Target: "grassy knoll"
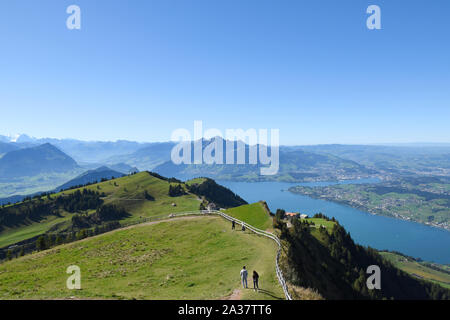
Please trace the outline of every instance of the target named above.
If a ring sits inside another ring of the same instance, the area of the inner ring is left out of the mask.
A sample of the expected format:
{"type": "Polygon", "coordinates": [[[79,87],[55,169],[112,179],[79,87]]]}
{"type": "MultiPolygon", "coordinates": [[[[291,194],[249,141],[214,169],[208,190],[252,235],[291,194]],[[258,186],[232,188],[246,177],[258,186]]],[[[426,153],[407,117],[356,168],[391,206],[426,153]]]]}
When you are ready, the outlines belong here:
{"type": "MultiPolygon", "coordinates": [[[[387,252],[380,252],[381,255],[387,260],[394,264],[394,266],[406,272],[415,277],[425,280],[431,281],[437,283],[446,288],[450,288],[450,274],[445,272],[436,270],[431,268],[427,266],[422,262],[418,262],[406,257],[399,255],[395,253],[387,252]]],[[[440,266],[438,266],[444,268],[446,267],[440,266]]]]}
{"type": "Polygon", "coordinates": [[[314,223],[316,227],[323,226],[327,228],[327,230],[331,230],[336,223],[330,220],[328,220],[321,218],[308,218],[306,219],[308,222],[312,222],[314,223]]]}
{"type": "MultiPolygon", "coordinates": [[[[177,197],[170,197],[168,194],[170,182],[155,177],[146,172],[142,172],[137,174],[123,177],[80,188],[57,193],[51,196],[52,199],[62,196],[71,194],[78,190],[87,189],[102,193],[106,195],[103,199],[105,204],[113,204],[123,207],[132,215],[123,222],[136,221],[143,217],[148,217],[179,212],[199,210],[200,202],[197,196],[193,194],[188,194],[177,197]],[[145,198],[145,191],[152,196],[155,200],[149,200],[145,198]]],[[[0,232],[0,247],[4,247],[25,239],[45,233],[52,227],[54,232],[55,225],[60,224],[61,229],[66,226],[74,215],[60,210],[60,217],[49,216],[39,221],[29,221],[14,228],[6,228],[0,232]]],[[[44,202],[52,201],[42,196],[41,201],[44,202]]],[[[87,212],[92,213],[95,209],[87,212]]]]}
{"type": "Polygon", "coordinates": [[[188,194],[177,197],[170,197],[168,194],[170,183],[152,176],[146,172],[142,172],[137,174],[123,177],[118,179],[108,181],[87,187],[87,189],[106,193],[105,204],[114,204],[126,207],[127,211],[133,215],[127,220],[136,220],[140,217],[149,217],[165,213],[190,211],[199,209],[200,202],[197,196],[192,194],[188,194]],[[146,200],[144,196],[146,190],[155,200],[146,200]],[[173,202],[177,206],[172,206],[173,202]]]}
{"type": "Polygon", "coordinates": [[[276,245],[273,241],[248,232],[232,231],[230,223],[219,217],[197,217],[139,226],[115,231],[9,261],[0,265],[0,299],[46,299],[75,297],[85,299],[217,299],[229,295],[236,289],[240,288],[239,272],[243,265],[247,265],[250,272],[254,268],[260,273],[261,288],[268,290],[256,294],[251,290],[242,290],[241,297],[245,299],[264,299],[283,298],[282,290],[276,279],[274,262],[276,253],[276,245]],[[67,290],[66,285],[67,276],[66,268],[71,265],[77,265],[81,268],[82,290],[67,290]]]}
{"type": "Polygon", "coordinates": [[[206,181],[206,178],[196,178],[186,181],[186,183],[187,185],[200,184],[206,181]]]}
{"type": "Polygon", "coordinates": [[[252,204],[244,205],[237,207],[228,209],[224,212],[231,216],[247,223],[257,228],[264,230],[271,228],[272,224],[272,219],[262,203],[258,202],[252,204]]]}

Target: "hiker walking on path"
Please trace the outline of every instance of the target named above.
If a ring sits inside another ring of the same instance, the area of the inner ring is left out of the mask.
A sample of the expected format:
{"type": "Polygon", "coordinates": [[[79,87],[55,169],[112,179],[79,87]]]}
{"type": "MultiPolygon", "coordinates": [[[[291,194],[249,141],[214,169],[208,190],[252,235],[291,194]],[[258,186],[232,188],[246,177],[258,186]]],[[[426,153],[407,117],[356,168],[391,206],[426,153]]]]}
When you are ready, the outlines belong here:
{"type": "Polygon", "coordinates": [[[247,283],[247,279],[248,273],[245,266],[244,266],[240,273],[241,278],[242,282],[243,288],[248,288],[247,283]]]}
{"type": "Polygon", "coordinates": [[[232,224],[232,230],[235,230],[235,222],[233,219],[232,224]]]}
{"type": "Polygon", "coordinates": [[[254,269],[253,273],[253,277],[252,275],[253,280],[254,290],[259,292],[259,287],[258,283],[259,279],[259,275],[254,269]]]}

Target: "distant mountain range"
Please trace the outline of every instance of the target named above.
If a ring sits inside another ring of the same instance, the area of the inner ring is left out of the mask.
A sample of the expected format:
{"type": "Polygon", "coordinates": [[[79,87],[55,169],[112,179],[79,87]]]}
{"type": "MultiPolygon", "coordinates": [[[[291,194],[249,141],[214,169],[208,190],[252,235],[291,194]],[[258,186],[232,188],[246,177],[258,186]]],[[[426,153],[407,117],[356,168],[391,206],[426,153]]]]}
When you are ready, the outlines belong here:
{"type": "Polygon", "coordinates": [[[15,203],[21,201],[27,197],[32,197],[36,195],[41,194],[43,191],[48,192],[57,192],[61,190],[69,189],[74,187],[78,187],[83,185],[100,182],[103,179],[107,179],[118,178],[123,176],[127,174],[122,172],[116,171],[104,166],[93,170],[89,170],[85,172],[65,183],[53,189],[49,190],[44,190],[30,194],[16,195],[4,198],[0,198],[0,205],[11,203],[15,203]]]}
{"type": "Polygon", "coordinates": [[[354,161],[369,168],[375,169],[384,173],[390,174],[407,175],[428,175],[432,174],[439,175],[450,175],[450,144],[433,144],[408,144],[391,146],[365,145],[326,145],[306,146],[290,147],[291,150],[303,150],[319,154],[327,154],[354,161]]]}
{"type": "Polygon", "coordinates": [[[12,151],[19,149],[20,148],[11,143],[1,142],[0,140],[0,157],[4,154],[9,152],[12,151]]]}
{"type": "MultiPolygon", "coordinates": [[[[72,139],[34,138],[27,135],[21,135],[13,137],[0,136],[0,141],[18,149],[19,148],[27,148],[44,144],[49,143],[55,146],[78,162],[102,162],[106,159],[116,155],[129,154],[134,152],[141,148],[142,148],[150,144],[123,140],[119,140],[114,142],[92,141],[84,141],[72,139]]],[[[0,154],[2,154],[2,148],[0,144],[0,154]]]]}
{"type": "Polygon", "coordinates": [[[115,163],[125,163],[132,166],[139,168],[141,170],[152,170],[159,165],[171,159],[171,152],[172,148],[177,144],[173,142],[162,142],[160,143],[151,143],[129,154],[116,155],[105,160],[105,163],[109,166],[115,163]]]}
{"type": "MultiPolygon", "coordinates": [[[[72,139],[33,138],[26,135],[21,135],[12,137],[0,135],[0,198],[20,194],[29,194],[38,191],[48,191],[73,179],[78,179],[83,172],[106,166],[112,171],[124,174],[140,171],[149,170],[163,175],[185,179],[202,176],[220,180],[251,181],[285,181],[294,182],[336,180],[365,178],[370,176],[403,175],[450,175],[450,144],[414,144],[389,146],[383,145],[341,145],[281,146],[279,154],[280,167],[278,173],[272,176],[260,176],[261,165],[195,164],[188,164],[175,165],[171,160],[171,152],[176,143],[172,142],[150,143],[143,143],[121,140],[113,142],[91,141],[83,141],[72,139]]],[[[249,146],[243,143],[245,154],[248,160],[249,146]]],[[[202,151],[212,142],[204,139],[202,151]]],[[[233,152],[237,153],[238,147],[234,143],[233,152]]]]}
{"type": "MultiPolygon", "coordinates": [[[[353,179],[370,176],[377,173],[377,171],[370,169],[353,161],[340,158],[336,156],[328,154],[318,154],[301,150],[291,150],[287,148],[281,147],[279,153],[279,170],[277,174],[264,176],[260,174],[260,169],[267,166],[259,164],[246,164],[232,165],[226,164],[225,153],[225,147],[223,153],[224,155],[223,164],[184,164],[176,165],[170,160],[152,169],[158,173],[165,176],[173,176],[182,179],[190,179],[195,177],[204,176],[219,180],[250,181],[281,181],[294,182],[328,180],[353,179]]],[[[249,146],[244,144],[245,153],[247,160],[249,153],[249,146]]],[[[239,147],[234,143],[233,151],[236,156],[239,147]]],[[[211,142],[205,141],[203,149],[211,142]]],[[[258,151],[260,146],[256,146],[258,151]]]]}
{"type": "Polygon", "coordinates": [[[44,173],[54,172],[63,172],[76,169],[80,166],[70,157],[51,144],[47,143],[36,147],[14,150],[7,153],[0,159],[0,178],[15,178],[27,176],[32,176],[44,173]]]}
{"type": "MultiPolygon", "coordinates": [[[[84,184],[89,182],[93,182],[105,178],[116,177],[139,171],[138,168],[122,163],[118,163],[110,164],[107,170],[103,167],[100,171],[98,168],[103,166],[103,163],[93,164],[79,164],[71,157],[50,143],[46,143],[36,146],[33,144],[29,145],[29,140],[22,139],[23,142],[0,142],[0,198],[4,199],[3,203],[14,202],[19,200],[28,195],[32,195],[37,193],[50,191],[59,186],[65,188],[74,185],[84,184]],[[81,175],[84,171],[88,171],[81,175]]],[[[91,150],[91,153],[95,154],[95,150],[91,150]]],[[[3,141],[8,140],[3,137],[3,141]]]]}
{"type": "MultiPolygon", "coordinates": [[[[151,170],[166,176],[172,176],[185,179],[201,176],[207,176],[215,179],[248,181],[271,180],[296,181],[321,180],[337,180],[335,179],[365,177],[376,173],[374,169],[370,169],[351,160],[341,158],[331,154],[320,154],[283,146],[280,149],[280,172],[274,176],[260,176],[260,164],[253,165],[247,164],[231,166],[227,164],[187,164],[176,165],[171,160],[171,152],[176,143],[172,142],[164,143],[152,143],[130,154],[111,157],[105,162],[108,166],[112,163],[122,162],[143,170],[151,170]]],[[[203,152],[212,140],[203,140],[202,148],[203,152]]],[[[223,140],[223,162],[225,163],[225,156],[227,141],[223,140]]],[[[248,160],[249,146],[244,143],[245,154],[248,160]]],[[[232,151],[236,155],[238,148],[238,144],[234,143],[232,151]]],[[[191,148],[193,149],[193,142],[191,148]]]]}

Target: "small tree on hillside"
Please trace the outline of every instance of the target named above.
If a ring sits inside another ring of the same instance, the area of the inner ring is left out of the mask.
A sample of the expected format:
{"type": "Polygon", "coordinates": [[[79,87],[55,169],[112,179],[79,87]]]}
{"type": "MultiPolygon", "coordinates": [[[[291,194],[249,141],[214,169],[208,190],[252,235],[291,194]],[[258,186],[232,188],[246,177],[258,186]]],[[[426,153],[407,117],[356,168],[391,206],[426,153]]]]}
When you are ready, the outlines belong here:
{"type": "Polygon", "coordinates": [[[286,214],[285,210],[281,209],[277,209],[276,212],[275,216],[276,216],[277,219],[282,220],[286,218],[286,214]]]}
{"type": "Polygon", "coordinates": [[[154,201],[156,199],[151,195],[149,194],[147,190],[145,190],[144,193],[144,197],[145,199],[150,201],[154,201]]]}
{"type": "Polygon", "coordinates": [[[45,250],[46,248],[46,240],[45,236],[41,236],[37,239],[36,244],[36,246],[37,250],[42,251],[40,250],[45,250]]]}

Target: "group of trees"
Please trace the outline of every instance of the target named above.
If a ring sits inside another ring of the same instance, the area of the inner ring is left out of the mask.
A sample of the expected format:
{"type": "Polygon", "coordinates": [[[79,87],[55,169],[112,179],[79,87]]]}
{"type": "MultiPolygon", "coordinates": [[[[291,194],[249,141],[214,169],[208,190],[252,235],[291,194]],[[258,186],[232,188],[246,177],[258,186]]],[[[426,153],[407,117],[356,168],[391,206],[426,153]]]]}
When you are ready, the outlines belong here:
{"type": "MultiPolygon", "coordinates": [[[[413,278],[404,272],[396,268],[382,257],[375,249],[365,247],[355,244],[349,233],[337,221],[331,231],[325,228],[310,228],[309,224],[301,220],[292,220],[292,228],[287,228],[286,224],[275,217],[274,225],[281,229],[281,238],[288,243],[287,256],[288,264],[286,268],[286,275],[293,284],[315,289],[327,299],[450,299],[450,291],[436,284],[413,278]],[[366,270],[369,265],[378,265],[381,270],[381,290],[368,290],[366,283],[367,277],[366,270]]],[[[323,214],[319,217],[327,219],[323,214]]]]}
{"type": "Polygon", "coordinates": [[[315,218],[319,218],[331,221],[335,221],[335,218],[334,217],[331,219],[322,213],[317,213],[312,217],[315,218]]]}
{"type": "Polygon", "coordinates": [[[182,184],[172,185],[172,183],[169,187],[169,191],[168,193],[170,197],[176,197],[181,196],[187,194],[181,185],[182,184]]]}
{"type": "Polygon", "coordinates": [[[48,249],[55,246],[76,241],[120,228],[121,224],[117,221],[110,221],[99,225],[97,225],[93,228],[86,228],[76,231],[53,234],[45,234],[40,236],[28,243],[6,250],[6,254],[1,252],[0,253],[0,259],[5,258],[8,260],[15,258],[34,251],[40,251],[48,249]]]}
{"type": "Polygon", "coordinates": [[[275,214],[275,218],[277,218],[273,221],[280,221],[285,219],[286,217],[286,213],[284,209],[277,209],[275,214]]]}
{"type": "Polygon", "coordinates": [[[11,206],[1,207],[0,210],[0,231],[5,227],[12,227],[28,223],[33,221],[35,222],[39,221],[45,217],[51,215],[59,215],[60,209],[71,213],[95,209],[99,208],[103,202],[101,198],[104,194],[86,189],[81,190],[83,191],[78,190],[67,195],[61,195],[57,197],[46,194],[46,199],[39,195],[33,198],[29,197],[25,198],[22,202],[11,206]]]}
{"type": "Polygon", "coordinates": [[[173,177],[169,178],[163,176],[155,172],[153,172],[147,171],[147,172],[149,175],[164,181],[166,181],[170,183],[183,183],[182,181],[173,177]]]}
{"type": "Polygon", "coordinates": [[[215,203],[218,207],[227,208],[231,207],[235,207],[246,204],[248,203],[240,197],[234,193],[229,189],[218,184],[212,179],[205,178],[205,180],[201,183],[196,184],[188,185],[188,190],[196,195],[205,197],[209,202],[215,203]]]}
{"type": "Polygon", "coordinates": [[[5,227],[11,227],[26,223],[30,221],[40,221],[43,217],[51,215],[56,215],[57,212],[52,204],[48,203],[42,203],[37,201],[35,202],[28,202],[13,206],[0,208],[0,231],[5,227]]]}
{"type": "Polygon", "coordinates": [[[74,192],[67,195],[57,197],[55,201],[56,205],[61,208],[68,212],[72,213],[76,212],[89,210],[96,209],[102,205],[104,201],[100,198],[105,196],[105,194],[100,194],[99,192],[86,189],[81,190],[83,191],[77,190],[74,192]]]}
{"type": "Polygon", "coordinates": [[[72,218],[72,230],[87,228],[104,223],[104,222],[121,220],[131,215],[124,209],[115,205],[103,205],[97,209],[94,213],[90,214],[83,213],[81,214],[75,214],[72,218]]]}

